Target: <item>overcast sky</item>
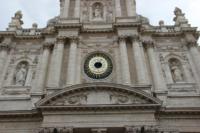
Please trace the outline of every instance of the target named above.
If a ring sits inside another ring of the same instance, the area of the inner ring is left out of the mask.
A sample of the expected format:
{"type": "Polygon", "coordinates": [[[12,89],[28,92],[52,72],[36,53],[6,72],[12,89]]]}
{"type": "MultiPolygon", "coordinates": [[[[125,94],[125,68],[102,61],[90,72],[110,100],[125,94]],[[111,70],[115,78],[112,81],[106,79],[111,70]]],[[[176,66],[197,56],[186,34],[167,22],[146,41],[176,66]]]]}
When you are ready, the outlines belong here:
{"type": "MultiPolygon", "coordinates": [[[[17,10],[21,10],[23,14],[23,19],[24,23],[23,27],[28,28],[26,27],[31,27],[32,23],[36,22],[37,24],[38,22],[39,27],[44,27],[49,19],[59,14],[59,0],[2,0],[2,2],[0,6],[0,30],[5,30],[5,28],[7,28],[9,21],[10,23],[11,18],[17,10]]],[[[174,15],[173,11],[176,6],[182,9],[183,11],[186,15],[186,17],[189,21],[189,23],[196,27],[196,26],[200,27],[200,0],[136,0],[137,2],[137,13],[149,18],[150,22],[154,25],[158,25],[158,21],[160,20],[164,20],[167,25],[169,25],[174,24],[173,19],[174,15]]]]}

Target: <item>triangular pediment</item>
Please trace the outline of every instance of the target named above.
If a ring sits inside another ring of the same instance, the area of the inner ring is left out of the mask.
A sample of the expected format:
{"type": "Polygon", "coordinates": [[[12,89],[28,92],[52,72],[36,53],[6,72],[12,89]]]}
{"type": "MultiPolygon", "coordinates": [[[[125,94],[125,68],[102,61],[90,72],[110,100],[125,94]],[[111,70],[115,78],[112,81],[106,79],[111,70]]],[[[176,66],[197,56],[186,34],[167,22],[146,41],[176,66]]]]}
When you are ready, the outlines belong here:
{"type": "Polygon", "coordinates": [[[131,87],[123,85],[110,84],[104,83],[95,83],[97,84],[91,83],[93,84],[87,84],[77,85],[65,88],[46,97],[38,102],[37,105],[40,108],[59,108],[66,107],[64,108],[81,107],[85,107],[83,108],[90,107],[121,107],[151,107],[160,106],[161,104],[160,100],[147,93],[143,91],[141,91],[141,87],[131,87]]]}

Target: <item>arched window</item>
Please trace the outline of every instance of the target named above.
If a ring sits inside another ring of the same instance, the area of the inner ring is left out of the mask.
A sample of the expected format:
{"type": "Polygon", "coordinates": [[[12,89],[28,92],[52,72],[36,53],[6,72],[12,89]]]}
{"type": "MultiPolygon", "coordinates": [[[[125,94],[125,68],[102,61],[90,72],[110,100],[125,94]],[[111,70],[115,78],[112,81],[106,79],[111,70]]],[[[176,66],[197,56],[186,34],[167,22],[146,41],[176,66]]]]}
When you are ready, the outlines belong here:
{"type": "Polygon", "coordinates": [[[171,72],[172,78],[175,83],[184,81],[183,69],[181,63],[178,59],[174,58],[170,58],[172,59],[169,59],[169,65],[171,72]]]}
{"type": "Polygon", "coordinates": [[[28,71],[29,67],[29,65],[27,61],[23,61],[19,63],[18,64],[16,67],[16,68],[15,72],[14,77],[13,81],[14,79],[14,85],[20,86],[24,86],[26,81],[28,71]]]}

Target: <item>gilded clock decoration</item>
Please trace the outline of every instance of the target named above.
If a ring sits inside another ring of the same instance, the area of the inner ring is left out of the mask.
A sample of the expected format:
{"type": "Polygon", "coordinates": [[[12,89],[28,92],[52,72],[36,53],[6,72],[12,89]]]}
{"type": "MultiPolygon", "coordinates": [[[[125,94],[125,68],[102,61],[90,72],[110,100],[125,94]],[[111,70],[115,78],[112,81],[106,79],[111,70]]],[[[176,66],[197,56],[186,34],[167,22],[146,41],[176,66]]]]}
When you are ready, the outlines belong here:
{"type": "Polygon", "coordinates": [[[112,69],[113,67],[111,59],[106,55],[102,53],[96,53],[94,54],[93,54],[88,57],[87,58],[84,64],[84,70],[87,75],[91,78],[96,79],[103,79],[107,77],[112,73],[112,69]]]}

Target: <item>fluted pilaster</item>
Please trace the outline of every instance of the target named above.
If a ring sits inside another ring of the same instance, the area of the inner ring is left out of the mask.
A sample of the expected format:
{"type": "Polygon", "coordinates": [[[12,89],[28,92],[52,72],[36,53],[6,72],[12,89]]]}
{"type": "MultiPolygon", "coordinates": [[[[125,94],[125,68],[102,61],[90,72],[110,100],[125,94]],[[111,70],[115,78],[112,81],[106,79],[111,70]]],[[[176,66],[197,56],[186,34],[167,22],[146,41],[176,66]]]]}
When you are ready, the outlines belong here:
{"type": "Polygon", "coordinates": [[[75,18],[79,18],[80,16],[80,0],[75,0],[75,7],[74,16],[75,18]]]}
{"type": "Polygon", "coordinates": [[[135,16],[135,9],[136,11],[135,6],[135,1],[133,0],[126,0],[127,14],[129,17],[134,16],[135,16]]]}
{"type": "Polygon", "coordinates": [[[74,37],[73,37],[71,38],[70,39],[70,43],[69,58],[68,64],[67,75],[67,86],[70,86],[75,84],[76,74],[76,70],[77,66],[76,68],[77,58],[77,52],[78,38],[74,37]]]}
{"type": "Polygon", "coordinates": [[[0,81],[0,87],[1,87],[3,80],[4,76],[3,78],[5,72],[4,71],[6,63],[6,60],[8,56],[9,45],[7,44],[2,44],[4,43],[0,44],[0,78],[1,76],[0,81]]]}
{"type": "Polygon", "coordinates": [[[55,70],[55,72],[53,76],[55,77],[54,82],[54,86],[57,87],[60,85],[61,74],[62,70],[63,61],[64,47],[65,39],[63,38],[59,38],[58,37],[56,46],[57,48],[56,47],[55,63],[54,61],[55,65],[53,66],[57,67],[53,70],[55,70]]]}
{"type": "Polygon", "coordinates": [[[115,7],[116,13],[116,17],[121,17],[122,13],[121,12],[121,5],[120,0],[115,0],[115,7]]]}
{"type": "Polygon", "coordinates": [[[69,12],[70,0],[65,0],[64,7],[63,11],[61,15],[61,18],[68,18],[69,12]]]}
{"type": "Polygon", "coordinates": [[[42,58],[40,63],[40,67],[38,72],[38,76],[36,84],[36,88],[32,91],[35,91],[32,93],[43,93],[41,92],[45,93],[45,89],[44,88],[46,84],[46,83],[48,68],[49,61],[51,48],[53,47],[53,44],[51,43],[45,43],[43,46],[43,51],[42,58]]]}
{"type": "Polygon", "coordinates": [[[200,60],[199,55],[200,57],[200,52],[198,50],[197,46],[198,46],[196,42],[188,42],[188,46],[190,53],[191,56],[194,62],[196,68],[198,72],[199,78],[200,76],[200,60]]]}
{"type": "Polygon", "coordinates": [[[130,73],[129,64],[127,50],[126,42],[126,38],[124,37],[120,37],[119,39],[120,55],[122,74],[122,83],[126,85],[130,85],[131,84],[130,73]]]}
{"type": "Polygon", "coordinates": [[[153,80],[154,87],[156,92],[159,92],[166,91],[166,86],[165,82],[160,66],[161,66],[158,61],[154,48],[154,43],[150,41],[148,42],[143,42],[145,43],[147,48],[147,52],[149,60],[150,67],[153,80]]]}
{"type": "Polygon", "coordinates": [[[133,38],[132,36],[132,43],[134,58],[136,71],[137,79],[137,83],[140,84],[149,84],[149,79],[147,71],[147,68],[145,62],[144,55],[144,51],[142,43],[140,41],[138,36],[134,36],[133,38]]]}

